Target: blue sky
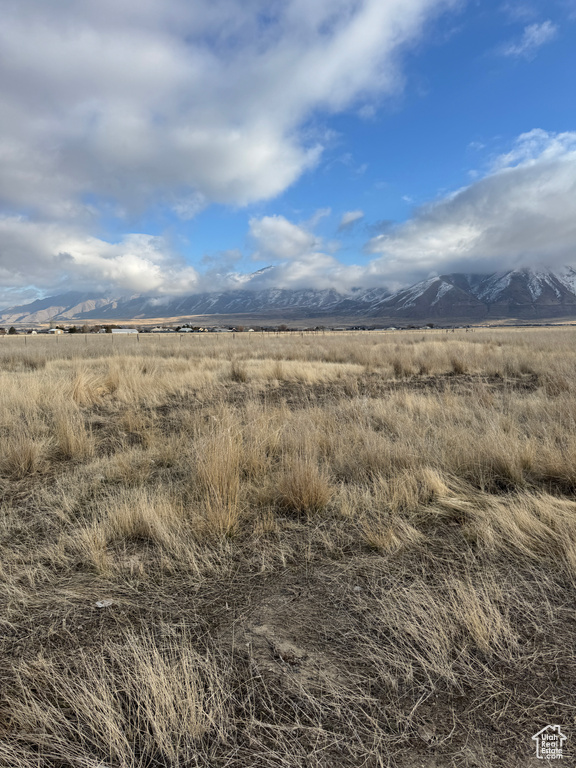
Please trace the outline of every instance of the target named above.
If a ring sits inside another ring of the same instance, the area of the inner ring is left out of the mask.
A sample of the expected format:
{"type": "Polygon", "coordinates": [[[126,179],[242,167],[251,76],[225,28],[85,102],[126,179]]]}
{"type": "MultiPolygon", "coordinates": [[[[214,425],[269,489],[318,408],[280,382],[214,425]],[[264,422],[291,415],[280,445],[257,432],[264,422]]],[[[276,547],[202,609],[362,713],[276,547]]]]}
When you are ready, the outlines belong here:
{"type": "Polygon", "coordinates": [[[576,260],[576,3],[569,0],[501,1],[427,0],[268,0],[58,0],[7,0],[0,38],[0,159],[0,304],[6,305],[71,288],[109,292],[175,294],[247,285],[240,276],[273,266],[249,283],[254,287],[333,287],[342,291],[377,285],[396,287],[445,271],[485,271],[535,265],[554,268],[576,260]]]}

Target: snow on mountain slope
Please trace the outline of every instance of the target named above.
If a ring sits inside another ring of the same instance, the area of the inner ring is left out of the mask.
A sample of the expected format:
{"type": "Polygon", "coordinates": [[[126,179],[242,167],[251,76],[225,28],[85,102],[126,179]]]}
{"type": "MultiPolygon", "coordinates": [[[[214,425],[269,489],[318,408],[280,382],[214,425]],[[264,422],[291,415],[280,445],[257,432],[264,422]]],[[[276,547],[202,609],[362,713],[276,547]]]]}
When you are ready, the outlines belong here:
{"type": "Polygon", "coordinates": [[[442,318],[448,319],[517,318],[530,319],[576,316],[576,270],[570,266],[556,271],[525,268],[487,275],[462,273],[436,276],[390,294],[385,288],[356,289],[345,295],[333,289],[318,290],[312,289],[293,290],[282,288],[250,290],[250,282],[238,282],[240,287],[234,290],[174,297],[158,297],[137,295],[111,298],[71,292],[0,311],[0,325],[45,323],[51,320],[81,323],[93,321],[142,320],[163,317],[183,318],[198,315],[228,315],[241,314],[281,316],[284,311],[290,317],[355,317],[423,319],[442,318]]]}

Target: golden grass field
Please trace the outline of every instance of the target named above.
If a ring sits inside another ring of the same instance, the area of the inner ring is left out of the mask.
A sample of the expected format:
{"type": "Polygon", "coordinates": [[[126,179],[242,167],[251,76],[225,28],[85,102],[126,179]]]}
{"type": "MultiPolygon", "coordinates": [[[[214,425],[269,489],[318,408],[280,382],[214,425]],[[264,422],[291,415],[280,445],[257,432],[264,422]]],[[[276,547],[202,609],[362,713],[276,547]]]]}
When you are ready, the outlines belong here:
{"type": "MultiPolygon", "coordinates": [[[[336,768],[536,766],[532,735],[549,723],[559,723],[570,738],[575,723],[576,445],[576,328],[264,336],[259,334],[120,337],[98,336],[0,338],[0,765],[4,768],[336,768]]],[[[564,756],[574,755],[569,737],[564,756]]]]}

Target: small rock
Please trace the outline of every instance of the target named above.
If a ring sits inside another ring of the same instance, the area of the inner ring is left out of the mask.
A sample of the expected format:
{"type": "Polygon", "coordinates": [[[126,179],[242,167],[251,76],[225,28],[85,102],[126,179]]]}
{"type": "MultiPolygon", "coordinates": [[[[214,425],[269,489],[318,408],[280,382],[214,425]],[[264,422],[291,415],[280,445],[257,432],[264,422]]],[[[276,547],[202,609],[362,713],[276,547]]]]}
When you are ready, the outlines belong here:
{"type": "Polygon", "coordinates": [[[100,609],[109,607],[113,605],[113,601],[109,600],[103,600],[101,601],[97,601],[96,603],[96,607],[100,609]]]}

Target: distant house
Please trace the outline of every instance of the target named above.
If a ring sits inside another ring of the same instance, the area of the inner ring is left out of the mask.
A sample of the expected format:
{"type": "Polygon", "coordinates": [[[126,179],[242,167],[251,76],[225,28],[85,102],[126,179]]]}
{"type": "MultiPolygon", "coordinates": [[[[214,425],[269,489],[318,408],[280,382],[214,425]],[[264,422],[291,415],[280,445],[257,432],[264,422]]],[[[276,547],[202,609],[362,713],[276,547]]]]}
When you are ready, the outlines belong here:
{"type": "Polygon", "coordinates": [[[138,334],[138,330],[133,328],[120,328],[114,329],[115,328],[111,329],[112,334],[138,334]]]}
{"type": "Polygon", "coordinates": [[[65,332],[62,329],[58,328],[52,328],[48,330],[48,333],[54,335],[61,335],[65,332]]]}

